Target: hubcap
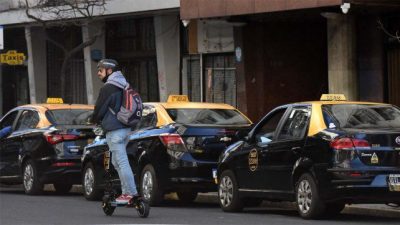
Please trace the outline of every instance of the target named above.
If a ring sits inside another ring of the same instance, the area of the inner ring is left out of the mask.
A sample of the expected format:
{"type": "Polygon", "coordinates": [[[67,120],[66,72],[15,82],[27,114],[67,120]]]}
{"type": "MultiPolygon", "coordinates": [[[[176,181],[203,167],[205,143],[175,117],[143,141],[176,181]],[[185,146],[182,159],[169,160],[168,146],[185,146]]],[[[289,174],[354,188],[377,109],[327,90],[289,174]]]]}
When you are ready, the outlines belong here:
{"type": "Polygon", "coordinates": [[[153,186],[152,173],[151,175],[150,171],[146,171],[143,176],[142,183],[142,191],[143,197],[147,200],[149,200],[151,197],[153,186]]]}
{"type": "Polygon", "coordinates": [[[27,164],[29,165],[26,165],[24,172],[24,178],[23,180],[25,189],[29,191],[29,189],[30,191],[33,185],[33,181],[34,177],[33,168],[31,164],[27,164]]]}
{"type": "Polygon", "coordinates": [[[299,185],[298,187],[297,194],[297,199],[298,207],[303,214],[308,213],[308,212],[310,209],[312,202],[312,194],[311,187],[308,181],[306,180],[302,180],[299,185]]]}
{"type": "Polygon", "coordinates": [[[230,177],[228,176],[224,176],[221,181],[219,187],[219,196],[222,206],[227,207],[231,204],[233,196],[233,183],[230,177]]]}
{"type": "Polygon", "coordinates": [[[92,169],[91,168],[87,168],[87,169],[84,176],[84,186],[85,192],[88,196],[89,195],[93,192],[94,186],[94,174],[92,169]]]}

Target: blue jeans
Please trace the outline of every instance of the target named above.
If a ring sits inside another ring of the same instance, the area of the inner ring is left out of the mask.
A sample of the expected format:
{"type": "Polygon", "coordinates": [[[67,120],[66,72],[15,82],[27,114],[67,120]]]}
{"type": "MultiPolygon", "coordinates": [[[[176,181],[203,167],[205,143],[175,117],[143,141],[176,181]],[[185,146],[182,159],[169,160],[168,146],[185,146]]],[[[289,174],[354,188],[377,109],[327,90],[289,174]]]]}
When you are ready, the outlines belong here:
{"type": "Polygon", "coordinates": [[[137,191],[135,182],[132,170],[129,163],[127,155],[126,148],[128,141],[128,134],[131,129],[129,128],[122,129],[118,129],[113,131],[106,132],[106,140],[110,150],[112,154],[111,159],[112,157],[112,163],[118,174],[121,182],[122,194],[136,195],[137,191]]]}

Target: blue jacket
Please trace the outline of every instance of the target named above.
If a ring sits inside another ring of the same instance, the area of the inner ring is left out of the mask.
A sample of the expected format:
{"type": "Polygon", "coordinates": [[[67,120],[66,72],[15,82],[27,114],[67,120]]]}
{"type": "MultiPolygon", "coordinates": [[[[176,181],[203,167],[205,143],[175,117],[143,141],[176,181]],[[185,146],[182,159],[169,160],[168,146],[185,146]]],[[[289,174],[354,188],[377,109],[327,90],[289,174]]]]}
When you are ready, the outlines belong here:
{"type": "Polygon", "coordinates": [[[118,112],[121,106],[122,102],[122,89],[126,86],[127,82],[125,78],[120,71],[116,71],[108,77],[107,81],[101,89],[97,100],[95,106],[94,111],[92,117],[92,123],[100,124],[105,132],[111,131],[124,128],[127,128],[127,126],[121,123],[113,112],[118,112]]]}

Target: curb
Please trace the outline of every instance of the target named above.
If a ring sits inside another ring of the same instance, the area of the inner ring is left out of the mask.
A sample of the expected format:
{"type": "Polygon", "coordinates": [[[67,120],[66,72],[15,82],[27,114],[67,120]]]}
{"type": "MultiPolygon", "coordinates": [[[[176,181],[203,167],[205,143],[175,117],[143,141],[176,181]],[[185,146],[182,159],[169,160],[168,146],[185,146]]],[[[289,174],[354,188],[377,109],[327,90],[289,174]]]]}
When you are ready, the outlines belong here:
{"type": "Polygon", "coordinates": [[[367,214],[371,216],[385,217],[394,218],[400,218],[400,208],[398,208],[387,206],[383,204],[379,205],[373,204],[370,205],[364,204],[360,205],[347,205],[343,212],[345,212],[355,214],[367,214]]]}

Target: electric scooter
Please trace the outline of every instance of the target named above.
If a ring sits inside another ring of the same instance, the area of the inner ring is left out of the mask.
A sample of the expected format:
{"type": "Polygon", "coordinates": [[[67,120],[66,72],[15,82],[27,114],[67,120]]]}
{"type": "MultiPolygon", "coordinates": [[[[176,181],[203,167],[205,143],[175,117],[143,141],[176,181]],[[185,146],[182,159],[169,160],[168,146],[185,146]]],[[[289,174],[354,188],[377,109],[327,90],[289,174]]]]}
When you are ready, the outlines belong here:
{"type": "Polygon", "coordinates": [[[141,197],[135,197],[131,199],[128,203],[121,204],[116,202],[115,198],[116,199],[119,193],[114,187],[114,183],[120,181],[117,179],[113,179],[113,176],[110,171],[110,160],[111,156],[110,151],[106,151],[104,155],[104,167],[106,171],[106,178],[105,193],[102,200],[102,208],[104,212],[107,216],[111,216],[116,208],[119,207],[136,208],[137,212],[140,217],[144,218],[148,217],[150,210],[150,205],[141,197]]]}

